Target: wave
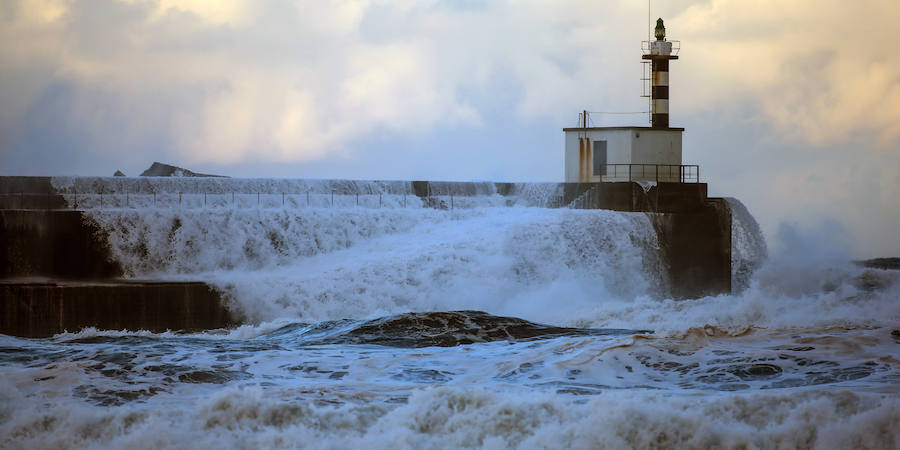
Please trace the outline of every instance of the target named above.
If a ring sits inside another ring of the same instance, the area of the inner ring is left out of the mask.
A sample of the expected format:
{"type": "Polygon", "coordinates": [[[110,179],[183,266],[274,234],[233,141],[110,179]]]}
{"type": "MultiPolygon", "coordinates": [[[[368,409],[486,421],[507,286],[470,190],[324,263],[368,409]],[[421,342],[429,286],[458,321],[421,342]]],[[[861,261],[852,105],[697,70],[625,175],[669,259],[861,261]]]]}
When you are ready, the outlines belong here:
{"type": "Polygon", "coordinates": [[[768,254],[768,250],[764,236],[757,222],[744,204],[737,199],[730,197],[726,199],[730,207],[732,216],[732,289],[736,294],[745,290],[750,286],[754,272],[766,261],[768,254]]]}
{"type": "Polygon", "coordinates": [[[286,317],[311,322],[348,318],[361,319],[400,313],[472,309],[542,321],[567,320],[609,298],[665,295],[667,281],[655,232],[647,216],[641,213],[512,207],[486,207],[449,211],[421,207],[388,209],[367,208],[237,209],[148,209],[90,210],[87,214],[107,232],[112,254],[130,278],[172,278],[206,281],[222,291],[232,307],[252,324],[286,317]],[[568,300],[548,312],[546,298],[563,297],[568,300]]]}
{"type": "MultiPolygon", "coordinates": [[[[655,230],[646,214],[595,210],[536,208],[522,205],[549,204],[558,193],[559,183],[513,184],[477,183],[464,185],[472,192],[457,191],[454,205],[469,205],[452,210],[436,209],[412,194],[403,207],[403,193],[413,189],[412,182],[317,180],[151,179],[131,181],[160,194],[166,191],[213,189],[229,199],[228,190],[306,188],[326,202],[334,188],[381,195],[386,207],[281,206],[279,194],[271,207],[202,207],[202,197],[196,207],[86,209],[86,214],[107,232],[112,253],[130,278],[204,280],[220,290],[231,308],[253,326],[276,321],[313,323],[341,319],[364,320],[412,312],[474,310],[569,328],[649,328],[662,335],[678,335],[688,329],[710,326],[736,333],[749,327],[780,328],[796,326],[880,326],[900,316],[894,297],[899,289],[895,274],[822,257],[828,242],[809,242],[788,232],[775,235],[777,245],[788,239],[788,249],[769,256],[765,239],[746,207],[735,199],[727,200],[732,211],[732,260],[734,293],[686,301],[669,300],[669,283],[655,230]]],[[[60,189],[83,189],[93,183],[119,183],[119,179],[54,179],[60,189]]],[[[461,188],[458,183],[434,183],[429,193],[440,196],[461,188]]]]}
{"type": "Polygon", "coordinates": [[[418,391],[400,404],[349,402],[338,406],[285,400],[257,386],[246,388],[229,388],[208,394],[182,408],[167,407],[164,399],[154,409],[137,406],[101,408],[54,400],[54,408],[44,411],[12,390],[0,389],[4,401],[0,403],[0,447],[62,448],[107,447],[202,448],[244,446],[250,447],[387,448],[506,448],[591,448],[606,447],[639,448],[662,447],[695,448],[895,448],[899,440],[900,400],[875,394],[819,391],[720,396],[682,396],[642,391],[608,392],[574,403],[565,396],[538,393],[500,392],[477,388],[437,388],[418,391]]]}

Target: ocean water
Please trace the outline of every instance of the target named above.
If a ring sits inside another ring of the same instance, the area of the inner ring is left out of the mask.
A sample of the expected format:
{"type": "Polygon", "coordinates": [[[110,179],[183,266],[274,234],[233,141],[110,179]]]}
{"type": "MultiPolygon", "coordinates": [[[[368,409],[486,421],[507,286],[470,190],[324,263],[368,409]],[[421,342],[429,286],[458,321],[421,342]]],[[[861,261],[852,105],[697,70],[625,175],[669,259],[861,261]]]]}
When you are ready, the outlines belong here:
{"type": "Polygon", "coordinates": [[[192,334],[118,330],[73,330],[44,340],[0,336],[0,448],[291,448],[651,448],[898,448],[900,431],[900,272],[859,268],[826,241],[779,233],[770,252],[750,211],[733,199],[733,294],[689,300],[671,300],[656,235],[647,214],[545,207],[556,194],[554,185],[518,185],[510,196],[499,196],[488,183],[472,194],[422,203],[403,182],[353,182],[286,180],[54,179],[108,234],[112,253],[132,279],[202,280],[218,288],[246,326],[192,334]],[[102,200],[85,192],[123,192],[112,184],[130,183],[128,198],[109,194],[102,200]]]}

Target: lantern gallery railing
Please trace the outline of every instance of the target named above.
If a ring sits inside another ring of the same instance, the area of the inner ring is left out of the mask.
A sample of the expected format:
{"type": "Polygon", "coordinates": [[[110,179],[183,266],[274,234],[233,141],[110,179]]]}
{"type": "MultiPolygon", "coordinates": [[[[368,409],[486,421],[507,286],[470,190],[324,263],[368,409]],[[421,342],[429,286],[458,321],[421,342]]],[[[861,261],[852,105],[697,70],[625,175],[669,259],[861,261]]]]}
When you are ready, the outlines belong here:
{"type": "Polygon", "coordinates": [[[653,164],[606,164],[601,166],[598,175],[602,176],[602,181],[606,182],[621,181],[642,181],[665,182],[688,183],[698,183],[700,179],[700,170],[699,165],[675,165],[653,164]]]}

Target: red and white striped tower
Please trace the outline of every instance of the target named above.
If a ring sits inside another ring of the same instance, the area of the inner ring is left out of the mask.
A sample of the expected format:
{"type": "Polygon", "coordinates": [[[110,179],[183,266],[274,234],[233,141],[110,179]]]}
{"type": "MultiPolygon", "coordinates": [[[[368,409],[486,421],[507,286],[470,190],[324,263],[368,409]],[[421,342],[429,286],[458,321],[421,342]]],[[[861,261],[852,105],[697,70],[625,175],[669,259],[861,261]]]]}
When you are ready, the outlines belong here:
{"type": "Polygon", "coordinates": [[[647,53],[643,54],[642,59],[650,60],[651,66],[651,112],[651,128],[669,128],[669,61],[678,59],[677,55],[673,54],[672,42],[666,40],[663,20],[659,17],[655,29],[655,41],[648,41],[647,53]]]}

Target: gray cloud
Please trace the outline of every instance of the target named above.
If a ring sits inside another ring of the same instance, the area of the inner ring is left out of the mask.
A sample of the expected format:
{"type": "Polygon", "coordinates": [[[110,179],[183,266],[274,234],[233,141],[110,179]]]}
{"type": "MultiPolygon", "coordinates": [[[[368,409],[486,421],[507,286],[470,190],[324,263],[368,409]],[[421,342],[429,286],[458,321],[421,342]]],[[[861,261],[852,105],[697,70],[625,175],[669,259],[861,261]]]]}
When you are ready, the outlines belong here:
{"type": "MultiPolygon", "coordinates": [[[[120,167],[133,175],[154,160],[167,160],[202,170],[249,176],[331,176],[335,177],[554,180],[562,179],[562,126],[572,125],[580,109],[631,111],[647,109],[640,92],[639,41],[647,37],[645,1],[582,2],[295,1],[113,0],[83,2],[55,0],[0,1],[0,171],[4,174],[107,174],[120,167]]],[[[900,223],[900,207],[892,194],[900,191],[900,76],[900,58],[882,50],[900,16],[900,5],[889,1],[708,1],[654,2],[654,16],[665,16],[671,38],[683,40],[682,58],[672,66],[672,111],[674,124],[687,126],[685,160],[702,165],[713,192],[744,198],[770,233],[783,221],[813,221],[834,217],[860,238],[855,251],[872,254],[896,239],[892,224],[900,223]]],[[[642,123],[644,116],[596,116],[596,124],[642,123]]],[[[889,251],[900,253],[898,242],[889,251]]]]}

